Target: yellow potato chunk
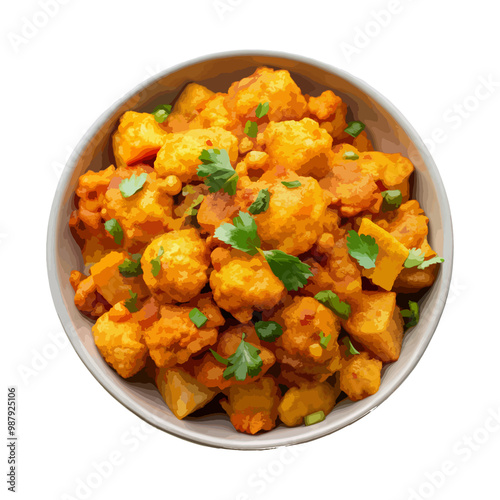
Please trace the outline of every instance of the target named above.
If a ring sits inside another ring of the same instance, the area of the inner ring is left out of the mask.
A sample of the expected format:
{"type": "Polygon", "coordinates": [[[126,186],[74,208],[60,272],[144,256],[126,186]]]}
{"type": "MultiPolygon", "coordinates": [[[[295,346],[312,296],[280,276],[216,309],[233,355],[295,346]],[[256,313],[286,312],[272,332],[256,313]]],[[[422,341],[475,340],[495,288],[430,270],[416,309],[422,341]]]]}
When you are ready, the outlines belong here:
{"type": "Polygon", "coordinates": [[[336,400],[340,392],[338,388],[331,385],[328,383],[324,382],[317,384],[312,384],[308,386],[296,387],[290,388],[283,397],[278,408],[278,413],[281,420],[287,427],[294,427],[302,424],[306,416],[319,411],[323,411],[325,416],[329,414],[335,405],[336,400]]]}
{"type": "Polygon", "coordinates": [[[176,175],[184,183],[200,179],[197,174],[197,168],[201,163],[199,157],[203,149],[223,149],[227,150],[230,160],[233,165],[236,161],[238,156],[238,139],[230,132],[218,127],[214,127],[206,129],[200,129],[190,130],[186,132],[170,134],[164,143],[158,154],[154,164],[156,172],[162,177],[170,175],[176,175]]]}
{"type": "Polygon", "coordinates": [[[137,320],[137,317],[126,309],[123,302],[119,302],[108,312],[99,317],[92,330],[96,346],[108,364],[112,366],[121,377],[125,378],[129,378],[141,370],[146,364],[148,349],[143,338],[143,331],[137,320]]]}
{"type": "Polygon", "coordinates": [[[263,248],[268,249],[277,249],[296,256],[311,249],[313,245],[323,231],[323,224],[327,206],[327,199],[315,178],[298,176],[291,172],[281,172],[277,170],[271,170],[264,174],[257,185],[267,184],[271,195],[268,209],[264,212],[255,216],[263,248]],[[299,186],[291,189],[285,186],[282,182],[300,182],[299,186]]]}
{"type": "Polygon", "coordinates": [[[151,158],[155,156],[163,145],[168,134],[162,129],[151,113],[139,113],[132,111],[127,111],[121,117],[117,132],[113,136],[113,150],[116,162],[118,166],[130,165],[144,159],[151,158]]]}
{"type": "Polygon", "coordinates": [[[364,292],[358,296],[356,301],[351,301],[352,311],[348,320],[342,324],[348,332],[356,340],[383,360],[395,360],[399,357],[402,339],[402,323],[399,310],[396,306],[396,294],[392,292],[364,292]]]}
{"type": "Polygon", "coordinates": [[[391,290],[398,275],[403,270],[403,266],[409,254],[409,250],[392,235],[367,218],[363,218],[359,229],[358,234],[372,236],[375,240],[379,248],[379,252],[375,264],[375,268],[369,269],[363,269],[363,275],[369,278],[375,284],[388,291],[391,290]]]}
{"type": "Polygon", "coordinates": [[[161,367],[156,376],[156,384],[161,395],[167,405],[177,418],[182,419],[204,406],[214,398],[218,391],[206,387],[183,369],[177,367],[168,369],[161,367]]]}
{"type": "Polygon", "coordinates": [[[146,248],[141,259],[141,264],[143,271],[143,279],[153,294],[159,298],[161,302],[187,302],[197,295],[208,281],[207,272],[209,265],[209,248],[205,240],[201,238],[195,229],[191,228],[168,232],[157,237],[146,248]],[[151,262],[156,259],[159,265],[158,274],[154,268],[156,264],[151,262]]]}
{"type": "Polygon", "coordinates": [[[278,413],[277,409],[280,400],[278,385],[273,377],[264,377],[256,381],[243,385],[233,385],[228,390],[228,397],[227,401],[222,401],[222,406],[229,416],[232,424],[237,431],[253,435],[262,430],[268,431],[275,427],[278,413]]]}
{"type": "Polygon", "coordinates": [[[119,267],[129,256],[126,252],[114,252],[108,254],[90,268],[90,273],[99,293],[112,305],[130,298],[130,292],[137,293],[140,300],[145,297],[150,293],[147,287],[144,283],[141,276],[127,278],[120,274],[119,267]]]}
{"type": "Polygon", "coordinates": [[[353,401],[358,401],[376,393],[380,386],[382,363],[380,360],[372,359],[367,352],[363,352],[358,355],[350,356],[343,364],[340,374],[340,389],[353,401]]]}
{"type": "Polygon", "coordinates": [[[168,368],[178,364],[186,363],[192,355],[202,352],[217,341],[218,327],[224,325],[224,319],[218,307],[214,304],[209,295],[202,295],[197,299],[181,306],[167,304],[160,306],[160,318],[144,332],[144,338],[149,350],[152,359],[158,367],[168,368]],[[195,306],[207,317],[207,322],[198,328],[190,318],[189,314],[195,306]]]}
{"type": "Polygon", "coordinates": [[[227,94],[217,93],[205,102],[196,118],[191,125],[192,128],[195,122],[200,128],[220,127],[227,130],[233,127],[233,121],[231,118],[230,113],[225,106],[225,101],[227,94]]]}
{"type": "Polygon", "coordinates": [[[270,68],[260,67],[252,75],[232,84],[228,91],[228,96],[226,100],[226,107],[232,110],[235,115],[243,120],[253,117],[255,120],[255,110],[260,103],[269,102],[269,111],[267,115],[268,121],[299,120],[304,116],[307,109],[307,103],[300,89],[291,77],[289,72],[285,70],[274,70],[270,68]]]}
{"type": "Polygon", "coordinates": [[[332,138],[316,121],[309,118],[305,118],[299,121],[270,122],[264,133],[265,149],[270,158],[287,169],[295,172],[299,175],[311,176],[318,178],[325,176],[331,168],[332,149],[332,138]]]}
{"type": "Polygon", "coordinates": [[[172,109],[172,113],[179,113],[187,117],[191,116],[200,106],[214,95],[214,92],[213,92],[204,86],[196,83],[191,83],[186,86],[177,99],[172,109]]]}
{"type": "Polygon", "coordinates": [[[223,309],[229,312],[242,323],[247,323],[251,319],[254,310],[260,310],[269,309],[277,305],[286,293],[283,283],[274,275],[266,261],[259,255],[252,257],[242,252],[233,251],[229,260],[221,264],[214,263],[214,270],[210,276],[210,284],[212,288],[215,302],[223,309]]]}

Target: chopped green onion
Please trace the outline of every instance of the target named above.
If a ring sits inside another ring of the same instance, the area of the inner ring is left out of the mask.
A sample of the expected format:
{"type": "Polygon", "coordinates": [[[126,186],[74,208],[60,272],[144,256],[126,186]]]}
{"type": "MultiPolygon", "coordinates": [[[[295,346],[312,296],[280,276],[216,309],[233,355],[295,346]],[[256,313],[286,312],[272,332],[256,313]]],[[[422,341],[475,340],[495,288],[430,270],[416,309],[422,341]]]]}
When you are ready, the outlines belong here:
{"type": "Polygon", "coordinates": [[[348,134],[355,138],[366,128],[365,124],[359,121],[351,121],[353,122],[349,122],[347,127],[344,131],[348,134]]]}
{"type": "Polygon", "coordinates": [[[208,319],[198,308],[193,308],[189,313],[189,317],[191,321],[195,324],[197,328],[201,328],[202,327],[207,323],[208,319]]]}
{"type": "Polygon", "coordinates": [[[304,417],[304,422],[306,426],[313,425],[325,420],[325,413],[322,411],[318,411],[316,412],[311,414],[304,417]]]}

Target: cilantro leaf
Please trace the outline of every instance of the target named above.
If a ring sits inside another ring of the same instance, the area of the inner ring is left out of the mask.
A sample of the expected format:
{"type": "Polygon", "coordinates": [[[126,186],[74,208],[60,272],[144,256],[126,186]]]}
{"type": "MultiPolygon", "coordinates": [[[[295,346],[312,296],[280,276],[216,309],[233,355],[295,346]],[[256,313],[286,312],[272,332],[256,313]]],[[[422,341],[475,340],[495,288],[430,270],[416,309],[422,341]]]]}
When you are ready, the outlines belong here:
{"type": "Polygon", "coordinates": [[[332,337],[331,333],[327,336],[325,336],[324,332],[321,331],[320,334],[320,344],[323,349],[326,349],[332,337]]]}
{"type": "Polygon", "coordinates": [[[201,328],[202,327],[207,323],[208,319],[199,309],[195,307],[189,313],[189,317],[191,321],[195,324],[197,328],[201,328]]]}
{"type": "Polygon", "coordinates": [[[156,107],[155,108],[152,113],[157,123],[163,123],[171,112],[172,108],[172,106],[163,104],[156,107]]]}
{"type": "Polygon", "coordinates": [[[351,121],[350,123],[349,121],[347,128],[343,131],[355,138],[356,137],[365,129],[366,125],[363,123],[359,121],[351,121]]]}
{"type": "Polygon", "coordinates": [[[407,268],[412,268],[418,266],[424,262],[425,256],[423,253],[422,249],[413,248],[409,250],[409,255],[404,263],[404,267],[407,268]]]}
{"type": "Polygon", "coordinates": [[[122,180],[119,186],[121,193],[124,198],[128,198],[130,197],[142,189],[147,179],[148,174],[144,172],[138,176],[134,173],[131,177],[122,180]]]}
{"type": "Polygon", "coordinates": [[[259,374],[262,368],[263,361],[259,355],[261,351],[258,348],[244,340],[245,336],[243,332],[241,342],[234,354],[233,354],[227,358],[228,364],[222,376],[227,380],[234,376],[237,381],[241,381],[245,380],[247,376],[253,377],[259,374]]]}
{"type": "Polygon", "coordinates": [[[282,181],[281,183],[286,187],[289,189],[292,189],[300,187],[302,185],[300,181],[296,180],[294,181],[282,181]]]}
{"type": "Polygon", "coordinates": [[[326,290],[320,292],[316,294],[314,298],[334,312],[338,316],[346,321],[348,319],[351,313],[351,306],[346,302],[341,301],[337,294],[330,290],[326,290]]]}
{"type": "Polygon", "coordinates": [[[270,198],[270,194],[268,189],[261,189],[258,194],[254,202],[250,206],[248,210],[250,214],[256,215],[266,211],[269,207],[270,198]]]}
{"type": "Polygon", "coordinates": [[[346,354],[351,355],[357,355],[361,353],[353,346],[349,336],[347,336],[343,338],[342,342],[347,348],[346,354]]]}
{"type": "Polygon", "coordinates": [[[182,189],[182,194],[183,196],[187,196],[189,194],[193,194],[196,192],[193,186],[189,184],[186,184],[182,189]]]}
{"type": "Polygon", "coordinates": [[[400,207],[402,203],[402,194],[400,190],[388,190],[381,193],[383,200],[381,208],[382,212],[392,211],[400,207]]]}
{"type": "Polygon", "coordinates": [[[262,252],[272,271],[283,283],[288,291],[292,290],[296,291],[300,288],[306,285],[308,278],[314,275],[310,270],[310,266],[304,263],[294,256],[289,255],[279,250],[270,250],[262,252]]]}
{"type": "Polygon", "coordinates": [[[409,301],[409,309],[401,310],[401,314],[403,318],[409,319],[405,323],[405,330],[417,325],[419,321],[419,307],[418,303],[413,301],[409,301]]]}
{"type": "Polygon", "coordinates": [[[199,158],[203,163],[198,166],[197,173],[199,177],[207,177],[204,181],[209,188],[209,192],[213,193],[222,190],[231,195],[235,195],[237,182],[239,178],[231,164],[228,152],[224,149],[210,149],[208,150],[204,149],[199,158]]]}
{"type": "Polygon", "coordinates": [[[379,252],[379,248],[374,238],[368,235],[358,235],[357,231],[352,230],[348,232],[347,242],[348,252],[359,264],[361,266],[366,269],[370,269],[375,267],[375,262],[379,252]]]}
{"type": "Polygon", "coordinates": [[[283,334],[283,330],[281,326],[277,322],[271,321],[259,321],[254,324],[257,335],[261,341],[273,342],[279,338],[283,334]]]}
{"type": "Polygon", "coordinates": [[[218,354],[217,352],[210,348],[210,351],[213,355],[216,360],[221,363],[227,366],[229,363],[229,361],[225,358],[218,354]]]}
{"type": "Polygon", "coordinates": [[[258,133],[258,125],[257,123],[250,120],[248,120],[245,125],[244,132],[246,135],[252,138],[256,138],[258,133]]]}
{"type": "Polygon", "coordinates": [[[164,253],[164,249],[162,245],[158,252],[157,257],[154,258],[150,261],[151,265],[151,272],[154,277],[157,277],[161,270],[161,257],[164,253]]]}
{"type": "Polygon", "coordinates": [[[270,102],[266,102],[264,103],[259,103],[259,104],[256,109],[255,114],[257,118],[261,118],[265,116],[269,111],[270,102]]]}
{"type": "Polygon", "coordinates": [[[426,261],[425,261],[418,266],[418,269],[422,270],[425,269],[431,265],[443,263],[445,259],[438,256],[436,256],[432,258],[426,261]]]}
{"type": "Polygon", "coordinates": [[[196,207],[200,205],[204,199],[204,195],[200,194],[193,202],[188,209],[187,208],[184,214],[184,215],[189,216],[193,216],[197,215],[198,211],[196,207]]]}
{"type": "Polygon", "coordinates": [[[348,160],[358,160],[359,158],[359,157],[355,152],[351,151],[346,151],[343,155],[343,159],[348,160]]]}
{"type": "Polygon", "coordinates": [[[245,252],[251,255],[255,255],[256,254],[261,243],[257,231],[257,224],[251,215],[245,212],[240,211],[238,216],[233,219],[233,224],[227,223],[221,224],[215,231],[214,236],[218,239],[230,245],[234,248],[245,252]]]}
{"type": "Polygon", "coordinates": [[[127,278],[134,277],[144,274],[142,269],[140,260],[142,256],[139,254],[133,254],[130,259],[126,258],[123,263],[118,266],[119,271],[121,275],[127,278]]]}
{"type": "Polygon", "coordinates": [[[124,233],[122,228],[116,219],[113,218],[105,222],[104,226],[106,231],[114,238],[114,242],[119,245],[121,244],[124,236],[124,233]]]}
{"type": "Polygon", "coordinates": [[[138,311],[139,310],[137,306],[137,304],[138,294],[133,292],[129,289],[130,298],[125,300],[124,304],[127,309],[128,309],[130,313],[134,313],[138,311]]]}

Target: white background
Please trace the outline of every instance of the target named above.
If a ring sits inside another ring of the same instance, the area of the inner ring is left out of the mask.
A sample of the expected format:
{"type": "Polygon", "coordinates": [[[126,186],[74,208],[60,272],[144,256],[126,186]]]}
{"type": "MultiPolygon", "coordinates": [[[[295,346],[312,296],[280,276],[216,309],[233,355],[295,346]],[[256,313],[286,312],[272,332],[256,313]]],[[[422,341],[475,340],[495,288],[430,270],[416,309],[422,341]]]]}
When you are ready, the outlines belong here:
{"type": "Polygon", "coordinates": [[[213,1],[119,0],[58,0],[58,10],[45,20],[38,0],[4,1],[0,11],[2,68],[0,233],[2,336],[2,387],[19,386],[19,456],[18,499],[120,498],[263,499],[347,498],[380,500],[429,498],[448,499],[500,499],[499,483],[500,443],[498,253],[498,206],[500,175],[498,148],[500,93],[498,6],[491,0],[460,2],[452,0],[309,1],[221,0],[217,11],[213,1]],[[188,443],[149,427],[109,396],[88,371],[65,340],[52,303],[46,278],[45,245],[47,220],[58,177],[69,153],[100,113],[142,80],[167,67],[204,54],[234,49],[264,49],[286,51],[318,59],[348,71],[370,83],[396,105],[431,146],[450,199],[455,231],[455,267],[450,299],[432,343],[409,379],[379,408],[355,424],[329,437],[287,451],[243,452],[216,450],[188,443]],[[112,471],[95,472],[95,465],[116,458],[112,471]],[[480,101],[474,96],[483,80],[494,82],[489,90],[479,89],[480,101]],[[29,20],[45,25],[26,32],[29,20]],[[76,487],[83,481],[91,482],[91,490],[76,487]],[[487,418],[496,412],[499,423],[487,418]]]}

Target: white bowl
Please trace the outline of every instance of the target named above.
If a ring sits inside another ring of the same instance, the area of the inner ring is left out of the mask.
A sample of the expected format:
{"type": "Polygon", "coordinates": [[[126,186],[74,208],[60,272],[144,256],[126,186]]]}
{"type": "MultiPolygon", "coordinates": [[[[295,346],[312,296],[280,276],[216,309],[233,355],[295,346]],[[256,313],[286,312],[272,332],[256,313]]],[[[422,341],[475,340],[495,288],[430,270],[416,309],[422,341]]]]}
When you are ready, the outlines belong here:
{"type": "Polygon", "coordinates": [[[53,203],[48,228],[47,253],[48,274],[53,299],[62,324],[75,350],[90,371],[108,392],[130,410],[155,427],[190,441],[210,446],[234,449],[263,449],[306,442],[332,433],[356,421],[377,407],[399,387],[421,358],[436,329],[446,301],[452,273],[453,243],[451,216],[446,194],[436,166],[424,143],[409,123],[391,103],[367,84],[345,72],[320,62],[289,54],[265,52],[234,52],[203,57],[167,70],[141,84],[113,105],[97,120],[77,146],[63,171],[53,203]],[[108,366],[95,346],[91,331],[92,323],[78,311],[73,302],[74,293],[68,279],[72,269],[84,269],[81,253],[69,230],[68,223],[78,179],[85,171],[106,168],[113,160],[110,137],[116,128],[120,116],[127,110],[150,111],[158,104],[172,101],[187,82],[199,82],[214,91],[226,91],[231,83],[251,74],[258,67],[263,65],[288,70],[304,93],[315,95],[330,88],[347,102],[355,117],[365,123],[376,150],[391,153],[398,152],[410,158],[416,169],[413,195],[421,204],[429,218],[429,241],[433,248],[445,259],[435,283],[420,301],[421,315],[419,324],[405,335],[401,355],[398,361],[384,367],[380,389],[376,394],[358,402],[342,401],[320,424],[290,428],[282,425],[270,432],[252,436],[236,432],[225,415],[214,415],[193,419],[178,420],[167,407],[153,384],[132,383],[122,378],[108,366]]]}

